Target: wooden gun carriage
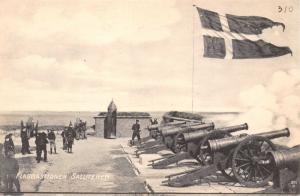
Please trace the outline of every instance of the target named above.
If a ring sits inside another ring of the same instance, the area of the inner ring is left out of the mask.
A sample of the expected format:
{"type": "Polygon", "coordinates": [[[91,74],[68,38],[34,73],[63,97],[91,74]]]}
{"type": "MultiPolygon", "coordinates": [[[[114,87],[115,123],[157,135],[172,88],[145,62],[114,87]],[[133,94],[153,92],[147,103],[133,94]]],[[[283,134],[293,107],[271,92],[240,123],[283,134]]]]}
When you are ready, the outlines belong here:
{"type": "Polygon", "coordinates": [[[251,135],[243,134],[236,136],[219,139],[207,140],[202,141],[197,156],[204,166],[188,171],[166,176],[167,180],[162,183],[166,183],[170,186],[186,186],[201,182],[201,180],[208,176],[213,175],[218,171],[221,171],[224,176],[230,180],[238,182],[248,187],[258,187],[266,185],[273,177],[272,172],[267,171],[265,166],[261,164],[261,161],[266,159],[268,152],[276,150],[276,146],[270,141],[273,139],[283,137],[289,137],[290,133],[288,128],[280,130],[267,132],[251,135]]]}

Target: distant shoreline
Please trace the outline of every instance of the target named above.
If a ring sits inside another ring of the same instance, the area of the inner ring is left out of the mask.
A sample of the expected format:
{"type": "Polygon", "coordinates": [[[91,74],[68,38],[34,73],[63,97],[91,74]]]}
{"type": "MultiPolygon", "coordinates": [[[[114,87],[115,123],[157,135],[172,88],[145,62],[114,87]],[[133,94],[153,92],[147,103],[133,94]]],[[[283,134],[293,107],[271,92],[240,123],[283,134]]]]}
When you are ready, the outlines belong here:
{"type": "MultiPolygon", "coordinates": [[[[8,112],[0,111],[0,129],[5,130],[15,130],[20,129],[20,123],[22,119],[25,123],[29,117],[33,117],[34,122],[38,121],[40,129],[48,129],[52,128],[56,130],[61,129],[66,126],[68,126],[70,121],[74,122],[78,118],[82,119],[83,121],[87,121],[87,125],[90,127],[96,123],[93,117],[97,116],[100,113],[96,111],[76,111],[72,112],[64,111],[16,111],[8,112]]],[[[218,120],[223,121],[224,118],[228,119],[228,117],[235,116],[240,114],[240,112],[221,112],[211,111],[213,112],[205,111],[200,112],[193,112],[199,114],[209,121],[219,122],[218,120]]],[[[167,112],[163,111],[150,112],[146,111],[151,115],[152,118],[156,118],[160,120],[162,116],[167,112]]]]}
{"type": "MultiPolygon", "coordinates": [[[[34,114],[43,113],[93,113],[97,114],[100,112],[107,112],[105,111],[0,111],[0,115],[3,114],[24,113],[22,114],[29,113],[36,113],[34,114]]],[[[193,113],[205,114],[238,114],[242,112],[240,111],[194,111],[193,113]]],[[[157,113],[165,113],[169,111],[117,111],[120,112],[140,112],[157,113]]],[[[179,110],[177,111],[184,112],[190,112],[192,113],[191,111],[183,111],[179,110]]]]}

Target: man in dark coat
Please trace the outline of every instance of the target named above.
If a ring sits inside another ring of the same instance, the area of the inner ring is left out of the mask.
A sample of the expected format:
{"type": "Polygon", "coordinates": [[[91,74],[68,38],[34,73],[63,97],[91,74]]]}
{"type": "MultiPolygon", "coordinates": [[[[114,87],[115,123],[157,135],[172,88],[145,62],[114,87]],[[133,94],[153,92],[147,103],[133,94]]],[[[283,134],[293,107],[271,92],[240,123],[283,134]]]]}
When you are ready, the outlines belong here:
{"type": "Polygon", "coordinates": [[[20,192],[20,185],[17,175],[19,171],[19,165],[17,161],[14,157],[14,153],[11,151],[9,151],[7,155],[2,164],[4,165],[2,165],[4,180],[5,188],[5,192],[12,192],[13,188],[13,186],[14,184],[18,192],[20,192]]]}
{"type": "Polygon", "coordinates": [[[4,144],[4,148],[5,156],[7,156],[9,152],[13,152],[14,155],[15,151],[15,148],[14,143],[12,139],[12,135],[11,133],[7,135],[6,135],[4,144]]]}
{"type": "Polygon", "coordinates": [[[136,122],[137,123],[133,124],[132,129],[133,130],[131,143],[133,146],[134,142],[135,137],[137,137],[139,143],[141,143],[140,132],[140,127],[139,120],[136,120],[136,122]]]}
{"type": "Polygon", "coordinates": [[[65,127],[62,132],[61,135],[63,139],[63,150],[66,150],[67,148],[66,137],[67,127],[65,127]]]}
{"type": "Polygon", "coordinates": [[[66,134],[66,138],[68,153],[72,153],[72,146],[74,142],[74,138],[76,137],[76,133],[72,127],[72,125],[68,127],[68,131],[67,129],[65,136],[66,134]]]}
{"type": "Polygon", "coordinates": [[[47,144],[48,142],[46,133],[42,133],[44,132],[37,134],[35,143],[36,143],[37,159],[36,159],[38,163],[40,162],[41,158],[42,151],[44,154],[44,160],[46,163],[47,159],[47,144]]]}
{"type": "Polygon", "coordinates": [[[54,147],[54,152],[56,155],[56,142],[55,144],[56,137],[53,129],[52,128],[48,134],[48,138],[50,143],[50,154],[52,154],[52,150],[54,147]]]}
{"type": "Polygon", "coordinates": [[[23,155],[27,153],[30,154],[31,154],[30,150],[29,149],[29,139],[26,131],[25,130],[21,130],[21,135],[20,133],[21,138],[22,146],[21,152],[23,155]]]}

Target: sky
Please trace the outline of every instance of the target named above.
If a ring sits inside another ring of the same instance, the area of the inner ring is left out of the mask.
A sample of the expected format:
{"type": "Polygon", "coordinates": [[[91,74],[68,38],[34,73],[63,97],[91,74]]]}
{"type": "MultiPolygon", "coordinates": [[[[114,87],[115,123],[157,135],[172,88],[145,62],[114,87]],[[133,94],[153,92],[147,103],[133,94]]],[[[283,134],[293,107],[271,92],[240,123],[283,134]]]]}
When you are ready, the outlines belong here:
{"type": "Polygon", "coordinates": [[[242,107],[238,100],[239,94],[257,84],[263,84],[277,71],[299,67],[299,1],[295,0],[263,0],[222,0],[218,1],[196,0],[85,0],[49,0],[45,1],[26,0],[21,3],[17,0],[1,0],[0,5],[0,102],[0,110],[7,111],[37,110],[66,111],[105,111],[112,98],[120,111],[164,111],[168,110],[201,111],[240,111],[242,107]],[[276,21],[285,23],[287,29],[283,32],[280,27],[265,30],[260,38],[279,46],[289,46],[293,52],[293,56],[288,55],[276,58],[248,60],[213,59],[203,58],[202,28],[194,5],[224,14],[264,16],[276,21]],[[292,12],[278,13],[278,6],[293,8],[292,12]],[[192,76],[194,76],[194,88],[192,88],[192,76]]]}

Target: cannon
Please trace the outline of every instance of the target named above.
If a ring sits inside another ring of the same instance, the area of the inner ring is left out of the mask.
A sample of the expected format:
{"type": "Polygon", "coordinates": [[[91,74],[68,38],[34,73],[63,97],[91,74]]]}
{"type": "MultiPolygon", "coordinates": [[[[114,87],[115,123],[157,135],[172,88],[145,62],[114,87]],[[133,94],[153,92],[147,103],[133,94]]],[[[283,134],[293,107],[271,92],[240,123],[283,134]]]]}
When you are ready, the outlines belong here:
{"type": "Polygon", "coordinates": [[[149,132],[149,136],[145,138],[142,138],[142,142],[143,141],[141,145],[137,147],[136,153],[139,151],[144,151],[147,149],[152,149],[156,147],[161,141],[159,140],[161,135],[160,132],[161,132],[161,128],[172,127],[180,126],[181,125],[186,124],[186,122],[185,122],[179,121],[181,122],[174,122],[158,124],[152,124],[147,127],[147,128],[149,132]],[[153,138],[154,140],[155,141],[151,140],[149,141],[150,138],[153,138]]]}
{"type": "Polygon", "coordinates": [[[208,164],[212,164],[214,161],[214,156],[215,152],[220,152],[229,151],[240,143],[247,138],[250,137],[261,138],[258,140],[267,140],[270,146],[270,147],[274,146],[269,140],[282,137],[289,137],[290,133],[288,128],[285,129],[272,131],[255,134],[254,135],[242,134],[232,137],[220,139],[209,140],[205,139],[201,144],[199,149],[199,153],[197,156],[203,164],[207,165],[208,164]]]}
{"type": "MultiPolygon", "coordinates": [[[[178,127],[171,129],[166,129],[162,130],[162,139],[165,144],[166,144],[167,148],[171,149],[175,154],[176,152],[175,145],[176,135],[179,134],[189,132],[197,131],[202,130],[206,130],[208,131],[213,129],[214,127],[214,123],[204,123],[197,124],[199,123],[194,123],[194,124],[178,127]]],[[[153,162],[149,165],[151,165],[155,168],[161,168],[175,162],[178,162],[176,161],[178,158],[178,161],[184,159],[185,159],[185,155],[181,156],[182,155],[177,155],[179,156],[175,157],[172,155],[166,158],[162,158],[153,160],[150,161],[153,162]]]]}
{"type": "Polygon", "coordinates": [[[288,149],[280,150],[276,151],[272,151],[267,154],[267,160],[271,163],[266,162],[264,162],[268,164],[269,168],[267,167],[269,169],[274,172],[273,173],[273,188],[276,190],[280,189],[279,190],[278,192],[293,193],[299,194],[300,192],[300,145],[297,145],[292,148],[288,149]]]}
{"type": "MultiPolygon", "coordinates": [[[[290,132],[288,128],[285,129],[261,133],[252,135],[242,134],[235,136],[221,139],[207,140],[206,143],[201,143],[200,147],[199,156],[203,162],[204,166],[198,168],[190,172],[175,174],[166,176],[167,180],[162,182],[167,184],[170,186],[186,186],[197,183],[206,177],[216,173],[216,171],[220,171],[226,178],[232,181],[239,181],[238,175],[242,171],[246,176],[253,175],[248,172],[254,172],[251,168],[247,169],[242,169],[250,163],[242,162],[251,158],[251,164],[256,161],[263,160],[266,156],[268,151],[276,150],[276,146],[271,141],[271,139],[290,136],[290,132]]],[[[241,183],[248,187],[255,187],[264,186],[272,178],[272,174],[268,174],[264,177],[255,175],[255,183],[241,183]]]]}
{"type": "Polygon", "coordinates": [[[157,130],[162,127],[173,126],[184,124],[186,124],[186,122],[179,121],[175,121],[175,122],[164,123],[160,124],[154,124],[150,125],[147,127],[149,131],[153,130],[157,130]]]}
{"type": "Polygon", "coordinates": [[[196,152],[199,146],[199,142],[200,140],[200,143],[203,138],[220,138],[230,136],[232,135],[230,133],[242,130],[246,130],[249,128],[248,127],[247,123],[246,123],[239,125],[221,128],[210,130],[214,128],[214,123],[210,123],[206,125],[206,126],[202,125],[202,129],[192,132],[180,132],[176,135],[174,144],[174,148],[173,152],[177,153],[177,154],[162,158],[158,159],[152,160],[150,165],[154,168],[162,169],[171,164],[176,163],[184,159],[193,158],[194,158],[199,161],[195,155],[197,154],[196,152]]]}
{"type": "MultiPolygon", "coordinates": [[[[258,187],[263,186],[270,181],[273,177],[273,188],[282,191],[288,190],[288,186],[289,182],[293,181],[297,178],[299,173],[300,155],[300,145],[294,147],[289,149],[276,150],[275,146],[269,145],[264,144],[270,142],[259,136],[255,136],[247,139],[240,144],[235,150],[233,154],[232,163],[232,168],[234,175],[239,182],[244,185],[248,187],[258,187]],[[264,146],[264,145],[268,148],[263,150],[268,152],[263,154],[260,146],[264,146]],[[249,151],[246,146],[253,146],[254,148],[249,151]]],[[[297,192],[299,192],[299,185],[297,189],[297,192]]],[[[294,192],[292,191],[285,191],[288,192],[294,192]]]]}
{"type": "Polygon", "coordinates": [[[179,125],[186,124],[186,122],[180,121],[176,121],[174,122],[167,123],[157,124],[153,124],[148,126],[148,128],[149,134],[152,138],[157,139],[159,131],[160,128],[165,127],[175,126],[179,125]]]}
{"type": "MultiPolygon", "coordinates": [[[[200,129],[207,128],[208,126],[208,125],[202,123],[204,122],[198,122],[196,123],[190,123],[178,124],[169,126],[165,126],[160,128],[158,128],[158,133],[157,135],[161,136],[159,141],[158,139],[158,141],[160,144],[155,143],[153,146],[146,148],[140,148],[137,150],[136,151],[136,155],[139,156],[139,155],[147,152],[148,153],[155,153],[166,148],[166,147],[171,149],[171,150],[175,149],[173,148],[174,140],[174,135],[179,132],[194,131],[200,129]]],[[[209,126],[211,126],[213,126],[210,124],[209,126]]]]}
{"type": "Polygon", "coordinates": [[[196,154],[198,154],[196,149],[196,151],[195,152],[195,147],[197,147],[204,141],[210,139],[217,139],[226,137],[230,137],[232,132],[234,132],[244,130],[248,130],[248,125],[249,124],[245,123],[244,124],[233,126],[225,127],[216,129],[212,131],[209,131],[205,130],[189,133],[184,133],[177,135],[176,142],[176,148],[180,151],[187,148],[189,144],[193,145],[193,148],[189,149],[191,156],[192,156],[198,160],[196,154]]]}
{"type": "Polygon", "coordinates": [[[185,134],[183,133],[191,134],[197,131],[201,131],[201,130],[205,131],[209,131],[213,129],[214,129],[214,123],[208,123],[202,124],[204,123],[198,124],[200,123],[196,123],[192,124],[188,124],[180,127],[178,127],[167,129],[161,130],[162,140],[165,144],[167,148],[171,149],[172,151],[176,153],[175,144],[175,142],[177,134],[185,134]]]}
{"type": "Polygon", "coordinates": [[[163,117],[164,121],[170,122],[171,120],[171,122],[175,120],[178,121],[191,122],[193,123],[198,122],[202,122],[201,120],[191,119],[178,117],[170,116],[165,116],[163,117]]]}
{"type": "Polygon", "coordinates": [[[150,141],[152,142],[145,143],[136,150],[135,152],[137,156],[146,152],[152,152],[154,153],[161,150],[165,148],[165,146],[162,141],[161,138],[161,134],[162,130],[166,129],[170,129],[175,128],[178,126],[186,126],[186,122],[168,122],[170,123],[165,123],[158,125],[157,124],[148,126],[148,129],[150,132],[151,137],[155,139],[155,141],[150,141]]]}

